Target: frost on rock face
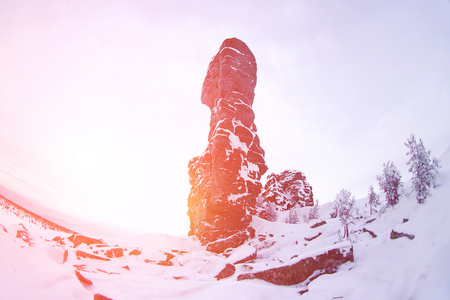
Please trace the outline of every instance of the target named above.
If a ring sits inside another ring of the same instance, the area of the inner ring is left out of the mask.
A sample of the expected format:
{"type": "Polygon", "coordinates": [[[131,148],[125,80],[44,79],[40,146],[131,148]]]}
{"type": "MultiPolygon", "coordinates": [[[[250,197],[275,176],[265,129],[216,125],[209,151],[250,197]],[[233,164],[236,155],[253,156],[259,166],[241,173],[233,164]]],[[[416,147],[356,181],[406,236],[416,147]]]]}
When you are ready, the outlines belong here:
{"type": "Polygon", "coordinates": [[[255,116],[252,107],[256,82],[256,60],[246,44],[235,38],[224,40],[217,54],[210,63],[206,77],[203,84],[201,101],[211,109],[210,129],[207,148],[201,156],[193,158],[189,163],[189,172],[191,188],[188,200],[188,214],[190,218],[190,235],[196,235],[203,244],[208,244],[209,250],[216,252],[221,252],[230,247],[237,247],[245,241],[252,230],[248,230],[252,218],[249,213],[254,211],[256,200],[262,188],[260,178],[267,170],[264,158],[264,151],[260,146],[254,122],[255,116]]]}

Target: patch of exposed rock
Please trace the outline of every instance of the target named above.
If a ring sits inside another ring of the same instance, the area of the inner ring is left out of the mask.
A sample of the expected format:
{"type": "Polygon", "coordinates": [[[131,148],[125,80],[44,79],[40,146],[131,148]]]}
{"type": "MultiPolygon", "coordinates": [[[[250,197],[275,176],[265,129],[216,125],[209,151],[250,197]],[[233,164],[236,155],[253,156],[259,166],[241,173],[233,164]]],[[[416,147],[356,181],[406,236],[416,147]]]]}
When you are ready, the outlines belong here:
{"type": "Polygon", "coordinates": [[[191,159],[189,163],[189,172],[191,188],[188,200],[188,213],[190,220],[190,235],[196,235],[203,244],[208,244],[207,249],[214,252],[222,252],[231,247],[236,247],[244,243],[250,234],[249,228],[257,197],[263,188],[259,178],[268,170],[264,158],[264,152],[260,145],[254,120],[255,116],[252,107],[256,82],[256,62],[252,53],[245,43],[235,38],[224,40],[218,52],[210,63],[203,86],[201,101],[210,108],[211,112],[210,130],[206,149],[202,155],[191,159]]]}
{"type": "Polygon", "coordinates": [[[392,230],[390,234],[390,239],[397,239],[402,237],[406,237],[410,239],[411,240],[415,238],[415,235],[401,232],[398,232],[394,230],[392,230]]]}

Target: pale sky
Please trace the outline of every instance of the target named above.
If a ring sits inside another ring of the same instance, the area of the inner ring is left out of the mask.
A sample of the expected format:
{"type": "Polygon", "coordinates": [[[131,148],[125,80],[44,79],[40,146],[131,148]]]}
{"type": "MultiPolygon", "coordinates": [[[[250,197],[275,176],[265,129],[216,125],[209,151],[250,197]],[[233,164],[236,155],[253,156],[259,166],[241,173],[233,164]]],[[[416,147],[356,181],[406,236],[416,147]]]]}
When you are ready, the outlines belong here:
{"type": "Polygon", "coordinates": [[[206,150],[210,111],[200,100],[201,88],[208,64],[225,38],[236,37],[244,41],[255,55],[258,66],[258,80],[254,105],[255,121],[270,173],[291,169],[304,171],[316,197],[322,203],[332,201],[341,188],[350,189],[357,198],[365,197],[371,184],[377,188],[375,175],[380,174],[384,161],[393,160],[406,180],[409,176],[407,172],[405,140],[413,132],[437,158],[450,148],[450,2],[446,0],[409,1],[136,1],[57,0],[51,1],[0,1],[0,185],[57,211],[122,227],[179,234],[187,234],[188,160],[206,150]]]}

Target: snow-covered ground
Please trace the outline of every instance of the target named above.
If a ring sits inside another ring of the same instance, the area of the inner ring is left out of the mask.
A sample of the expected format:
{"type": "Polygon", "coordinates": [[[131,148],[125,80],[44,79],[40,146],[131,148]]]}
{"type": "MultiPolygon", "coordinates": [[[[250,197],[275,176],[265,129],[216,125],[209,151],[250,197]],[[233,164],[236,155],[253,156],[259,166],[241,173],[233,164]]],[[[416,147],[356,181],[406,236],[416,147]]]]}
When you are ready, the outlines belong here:
{"type": "MultiPolygon", "coordinates": [[[[239,274],[286,265],[303,257],[312,256],[330,246],[350,243],[339,241],[340,225],[339,221],[330,217],[332,204],[321,205],[320,219],[294,224],[266,221],[255,217],[253,225],[256,230],[256,237],[226,256],[209,253],[194,237],[179,237],[162,234],[120,234],[116,236],[92,236],[91,232],[80,232],[91,237],[104,240],[102,244],[76,243],[68,238],[72,234],[43,228],[23,215],[17,215],[6,209],[0,207],[0,299],[93,299],[96,293],[114,299],[450,299],[450,218],[446,217],[450,209],[450,170],[445,164],[441,174],[442,184],[432,191],[432,196],[427,199],[425,204],[417,204],[414,193],[404,195],[397,206],[387,209],[384,214],[367,215],[366,199],[356,200],[362,216],[351,227],[350,242],[353,246],[354,262],[342,265],[337,273],[320,276],[307,285],[279,286],[257,279],[237,281],[239,274]],[[220,280],[215,278],[228,264],[235,264],[236,272],[230,277],[220,280]],[[414,235],[413,239],[406,237],[390,239],[392,230],[414,235]],[[238,261],[256,252],[256,259],[241,263],[238,261]],[[321,220],[327,221],[325,225],[310,228],[321,220]]],[[[404,190],[409,191],[408,182],[404,190]]]]}

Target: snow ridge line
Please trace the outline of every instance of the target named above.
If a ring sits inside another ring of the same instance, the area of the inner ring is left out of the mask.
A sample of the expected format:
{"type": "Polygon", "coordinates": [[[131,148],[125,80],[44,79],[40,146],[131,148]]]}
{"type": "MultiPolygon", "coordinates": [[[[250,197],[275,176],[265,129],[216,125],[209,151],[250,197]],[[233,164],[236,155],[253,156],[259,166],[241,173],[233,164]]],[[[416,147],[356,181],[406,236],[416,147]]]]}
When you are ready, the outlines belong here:
{"type": "Polygon", "coordinates": [[[71,234],[75,234],[76,232],[57,224],[34,213],[9,200],[4,197],[0,195],[0,208],[9,213],[13,213],[14,214],[23,220],[37,225],[42,227],[42,228],[71,234]]]}

